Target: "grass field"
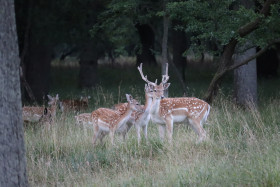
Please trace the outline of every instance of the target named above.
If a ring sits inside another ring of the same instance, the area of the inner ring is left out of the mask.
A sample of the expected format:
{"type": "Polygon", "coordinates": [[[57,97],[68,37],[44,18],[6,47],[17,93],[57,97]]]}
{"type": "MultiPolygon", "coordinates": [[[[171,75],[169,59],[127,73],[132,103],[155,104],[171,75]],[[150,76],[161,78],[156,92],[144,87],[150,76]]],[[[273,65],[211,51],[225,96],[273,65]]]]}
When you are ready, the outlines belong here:
{"type": "MultiPolygon", "coordinates": [[[[29,126],[25,128],[25,135],[29,182],[31,186],[280,186],[280,180],[280,112],[279,80],[264,80],[259,82],[260,101],[258,110],[243,110],[230,101],[231,95],[231,77],[229,76],[223,85],[222,92],[212,105],[208,123],[205,127],[208,134],[208,140],[198,144],[196,134],[186,125],[174,125],[173,145],[169,145],[165,142],[160,142],[156,125],[150,123],[148,132],[149,138],[148,144],[144,140],[138,148],[136,134],[134,127],[128,134],[127,141],[123,142],[121,136],[117,136],[115,147],[110,146],[109,137],[105,138],[105,144],[92,148],[93,129],[85,129],[74,124],[73,113],[63,118],[58,114],[56,124],[48,131],[42,126],[29,126]]],[[[144,84],[136,69],[121,69],[124,73],[120,73],[120,69],[113,69],[103,67],[99,69],[100,77],[100,86],[92,90],[79,91],[75,84],[74,75],[77,75],[77,69],[53,69],[53,78],[52,93],[59,93],[62,97],[77,97],[82,94],[91,96],[89,112],[99,107],[109,107],[119,101],[125,101],[124,93],[130,93],[144,103],[144,84]],[[63,71],[63,78],[58,78],[57,73],[63,71]]],[[[187,72],[189,94],[200,98],[206,89],[212,74],[193,69],[187,72]]],[[[171,71],[171,86],[169,92],[170,96],[181,96],[180,87],[171,71]]],[[[160,77],[160,71],[144,69],[145,74],[153,80],[160,77]]]]}

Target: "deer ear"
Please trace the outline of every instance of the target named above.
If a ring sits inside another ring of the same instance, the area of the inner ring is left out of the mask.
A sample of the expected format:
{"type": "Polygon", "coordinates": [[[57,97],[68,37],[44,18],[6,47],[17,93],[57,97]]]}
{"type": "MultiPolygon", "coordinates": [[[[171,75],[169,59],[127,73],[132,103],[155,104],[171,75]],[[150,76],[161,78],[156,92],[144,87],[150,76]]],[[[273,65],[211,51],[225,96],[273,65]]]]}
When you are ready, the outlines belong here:
{"type": "Polygon", "coordinates": [[[47,96],[49,100],[52,100],[53,99],[52,96],[48,95],[47,96]]]}
{"type": "Polygon", "coordinates": [[[145,87],[144,91],[147,92],[149,90],[149,86],[146,84],[145,83],[145,87]]]}
{"type": "Polygon", "coordinates": [[[164,90],[167,90],[170,85],[170,83],[165,83],[164,85],[163,83],[164,90]]]}
{"type": "Polygon", "coordinates": [[[149,89],[150,91],[154,91],[155,86],[150,84],[148,84],[149,89]]]}
{"type": "Polygon", "coordinates": [[[130,102],[131,102],[133,98],[132,97],[130,94],[126,94],[127,101],[130,102]]]}
{"type": "Polygon", "coordinates": [[[56,94],[56,99],[59,100],[59,96],[60,95],[56,94]]]}

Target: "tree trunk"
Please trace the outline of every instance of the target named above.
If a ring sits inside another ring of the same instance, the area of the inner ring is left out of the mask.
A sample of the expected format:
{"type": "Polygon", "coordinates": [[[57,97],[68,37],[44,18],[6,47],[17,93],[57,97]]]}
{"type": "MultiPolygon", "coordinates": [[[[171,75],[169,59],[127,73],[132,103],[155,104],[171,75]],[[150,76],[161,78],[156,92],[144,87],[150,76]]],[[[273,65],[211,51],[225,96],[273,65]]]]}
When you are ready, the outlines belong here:
{"type": "MultiPolygon", "coordinates": [[[[254,59],[247,64],[240,67],[234,70],[234,90],[236,101],[239,104],[246,107],[255,106],[257,106],[257,80],[256,63],[256,59],[254,59]]],[[[251,56],[255,55],[256,51],[255,47],[250,49],[246,50],[245,52],[241,54],[237,54],[234,58],[234,63],[239,63],[251,56]]]]}
{"type": "MultiPolygon", "coordinates": [[[[162,47],[162,66],[161,64],[162,70],[162,75],[166,75],[167,71],[166,73],[166,64],[168,64],[168,33],[169,21],[167,16],[164,16],[163,19],[163,30],[162,47]]],[[[164,92],[164,96],[167,97],[168,97],[168,90],[165,90],[164,92]]]]}
{"type": "MultiPolygon", "coordinates": [[[[183,54],[186,50],[188,46],[187,45],[186,33],[184,31],[180,30],[174,30],[173,28],[172,33],[172,37],[173,55],[173,62],[179,71],[180,71],[183,81],[186,81],[185,74],[186,65],[187,65],[185,56],[184,58],[183,55],[183,54]]],[[[176,25],[176,24],[177,23],[173,24],[176,25]]]]}
{"type": "Polygon", "coordinates": [[[28,82],[32,90],[35,97],[38,102],[42,102],[44,97],[48,94],[49,90],[50,82],[50,66],[52,57],[51,56],[52,54],[51,47],[37,41],[34,34],[33,36],[32,34],[32,30],[31,33],[28,52],[27,52],[24,64],[25,64],[26,81],[28,82]]]}
{"type": "Polygon", "coordinates": [[[22,117],[20,91],[19,62],[20,64],[17,40],[14,6],[14,1],[0,0],[0,10],[1,14],[0,19],[0,34],[1,38],[0,47],[0,99],[0,147],[0,186],[28,186],[26,171],[26,165],[22,117]]]}
{"type": "Polygon", "coordinates": [[[219,62],[219,66],[209,86],[205,96],[204,95],[204,100],[210,103],[212,102],[213,98],[216,94],[218,89],[218,86],[222,78],[225,74],[227,71],[227,69],[231,63],[232,56],[234,52],[235,48],[237,44],[237,40],[235,39],[233,39],[225,46],[224,51],[221,58],[219,62]]]}
{"type": "Polygon", "coordinates": [[[79,86],[82,88],[90,88],[96,86],[97,81],[98,77],[97,74],[98,70],[97,72],[98,65],[97,67],[98,53],[97,55],[93,47],[93,45],[90,41],[84,48],[80,56],[80,63],[79,82],[79,86]]]}
{"type": "Polygon", "coordinates": [[[155,35],[151,27],[147,24],[136,24],[136,26],[135,26],[138,31],[140,39],[141,44],[141,48],[139,52],[139,54],[137,54],[137,59],[136,66],[139,66],[141,63],[149,65],[156,65],[156,61],[155,56],[153,53],[155,40],[155,35]]]}

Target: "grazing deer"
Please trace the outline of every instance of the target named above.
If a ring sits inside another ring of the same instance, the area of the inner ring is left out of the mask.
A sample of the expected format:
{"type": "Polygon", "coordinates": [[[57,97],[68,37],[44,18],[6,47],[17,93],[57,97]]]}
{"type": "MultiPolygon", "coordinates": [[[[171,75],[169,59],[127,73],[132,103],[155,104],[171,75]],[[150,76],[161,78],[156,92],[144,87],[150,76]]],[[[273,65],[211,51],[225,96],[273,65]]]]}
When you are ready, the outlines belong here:
{"type": "Polygon", "coordinates": [[[92,127],[91,113],[83,113],[75,116],[76,125],[80,125],[92,127]]]}
{"type": "Polygon", "coordinates": [[[95,145],[98,138],[100,138],[101,143],[104,136],[109,133],[111,140],[112,146],[114,143],[114,136],[116,132],[122,133],[126,133],[126,125],[125,125],[131,116],[134,110],[135,111],[142,111],[142,109],[138,101],[132,98],[132,96],[128,94],[126,94],[126,96],[128,103],[125,113],[121,114],[117,111],[115,111],[111,109],[104,108],[100,108],[96,110],[91,113],[92,121],[94,129],[93,144],[94,145],[95,145]]]}
{"type": "Polygon", "coordinates": [[[89,102],[90,96],[86,97],[82,97],[79,99],[69,99],[61,100],[59,104],[59,106],[62,112],[77,111],[86,110],[88,108],[88,104],[89,102]]]}
{"type": "MultiPolygon", "coordinates": [[[[142,111],[136,111],[132,113],[131,117],[127,123],[127,131],[132,127],[130,126],[135,125],[137,134],[138,141],[138,145],[140,144],[141,138],[140,132],[142,127],[143,130],[146,141],[147,141],[147,132],[148,124],[150,120],[150,110],[152,105],[153,91],[154,90],[153,86],[149,84],[145,84],[145,103],[144,107],[142,104],[142,111]]],[[[127,108],[127,103],[122,103],[114,106],[115,110],[116,110],[122,114],[127,108]]]]}
{"type": "Polygon", "coordinates": [[[48,103],[49,107],[48,108],[44,107],[33,107],[35,106],[26,107],[26,106],[22,108],[22,114],[24,123],[25,122],[41,122],[46,123],[49,125],[53,123],[55,119],[56,115],[56,113],[57,103],[59,99],[58,95],[57,93],[56,97],[52,97],[49,95],[47,95],[48,99],[49,99],[48,103]]]}
{"type": "Polygon", "coordinates": [[[159,125],[159,132],[161,139],[164,139],[165,129],[166,128],[168,136],[168,139],[170,143],[172,142],[173,128],[174,123],[180,123],[189,122],[191,126],[198,135],[200,142],[206,138],[206,133],[203,127],[203,123],[206,121],[210,111],[210,105],[204,101],[197,98],[191,97],[169,98],[164,98],[164,90],[168,89],[171,84],[166,82],[169,80],[168,71],[168,63],[166,66],[166,75],[162,75],[162,81],[158,86],[155,81],[155,83],[148,81],[147,76],[144,76],[142,70],[142,63],[138,69],[144,81],[154,86],[154,91],[153,102],[152,107],[150,113],[152,122],[159,125]]]}

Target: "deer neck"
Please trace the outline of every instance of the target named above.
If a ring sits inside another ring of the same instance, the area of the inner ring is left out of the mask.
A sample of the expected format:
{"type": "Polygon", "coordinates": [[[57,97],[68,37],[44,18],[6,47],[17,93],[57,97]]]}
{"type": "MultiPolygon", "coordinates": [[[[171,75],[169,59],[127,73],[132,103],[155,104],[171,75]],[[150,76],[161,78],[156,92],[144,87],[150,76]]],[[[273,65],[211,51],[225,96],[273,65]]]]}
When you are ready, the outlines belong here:
{"type": "Polygon", "coordinates": [[[127,123],[127,122],[130,118],[132,113],[132,109],[130,108],[129,104],[128,104],[126,112],[122,115],[120,117],[118,120],[117,124],[117,128],[115,129],[118,129],[122,127],[123,125],[127,123]]]}
{"type": "Polygon", "coordinates": [[[50,106],[51,116],[54,117],[56,116],[56,104],[54,104],[50,106]]]}
{"type": "Polygon", "coordinates": [[[152,115],[159,115],[160,107],[160,103],[161,99],[159,98],[153,98],[152,104],[150,112],[152,115]]]}
{"type": "Polygon", "coordinates": [[[152,97],[149,97],[146,93],[145,96],[145,102],[144,109],[144,113],[150,113],[151,108],[153,103],[153,101],[152,97]]]}

